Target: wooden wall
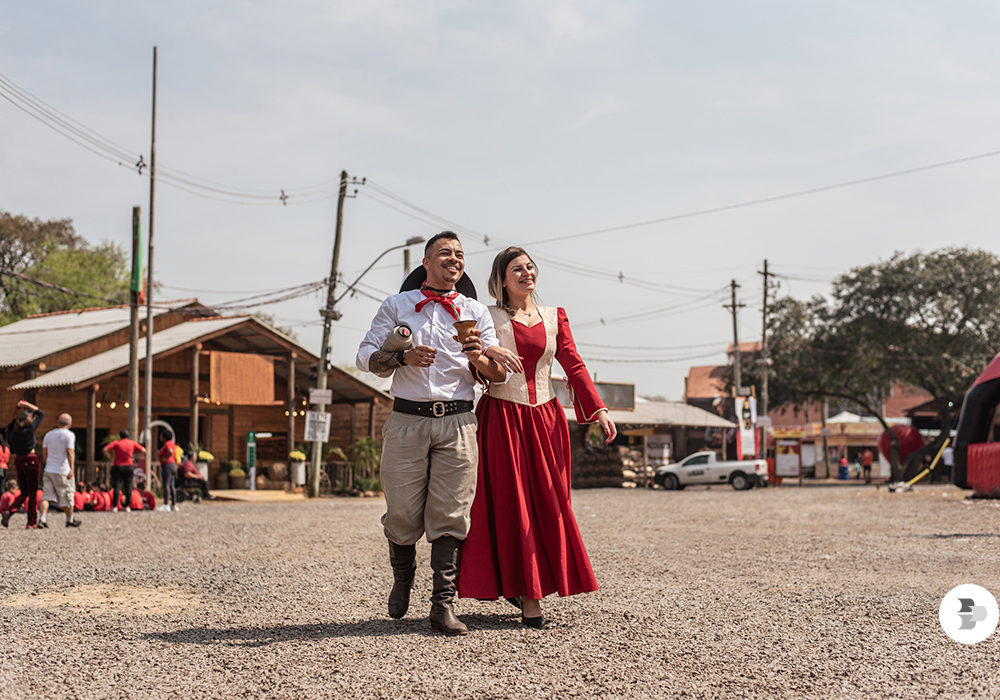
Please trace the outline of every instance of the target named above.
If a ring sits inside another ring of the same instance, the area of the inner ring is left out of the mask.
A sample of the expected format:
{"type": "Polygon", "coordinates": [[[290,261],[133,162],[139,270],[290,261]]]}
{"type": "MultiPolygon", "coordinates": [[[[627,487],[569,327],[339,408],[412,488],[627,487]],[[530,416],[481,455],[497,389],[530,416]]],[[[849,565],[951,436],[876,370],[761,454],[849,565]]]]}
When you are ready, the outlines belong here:
{"type": "MultiPolygon", "coordinates": [[[[252,430],[287,435],[286,406],[236,406],[200,403],[200,414],[205,420],[201,444],[217,458],[210,468],[210,478],[214,479],[219,461],[233,459],[246,462],[246,432],[252,430]],[[230,433],[230,414],[232,418],[232,429],[230,433]]],[[[153,382],[154,394],[153,418],[169,420],[172,415],[189,415],[190,391],[190,351],[182,351],[155,361],[153,382]]],[[[36,402],[47,414],[39,430],[40,435],[55,427],[58,415],[66,411],[74,417],[74,428],[86,428],[88,392],[58,388],[37,390],[36,402]]],[[[128,395],[127,374],[122,374],[101,383],[96,398],[103,404],[96,412],[95,430],[106,429],[113,435],[127,426],[128,409],[124,405],[128,395]],[[117,406],[110,408],[112,400],[117,406]]],[[[338,404],[326,407],[332,415],[330,444],[346,450],[353,438],[363,438],[369,435],[369,403],[358,403],[353,408],[353,433],[352,428],[352,405],[338,404]]],[[[25,380],[22,372],[0,374],[0,418],[5,426],[13,414],[16,402],[25,396],[23,392],[10,391],[8,387],[25,380]]],[[[376,404],[372,428],[376,442],[381,443],[381,430],[391,411],[391,402],[383,399],[376,404]]],[[[295,442],[304,442],[304,415],[295,419],[295,442]]],[[[287,397],[287,387],[284,380],[275,377],[274,397],[287,397]]],[[[198,394],[207,395],[209,391],[208,372],[200,374],[198,394]]],[[[144,410],[144,381],[140,381],[140,417],[144,410]]],[[[308,408],[298,400],[295,410],[302,412],[308,408]]],[[[207,370],[207,362],[203,359],[201,366],[207,370]]]]}

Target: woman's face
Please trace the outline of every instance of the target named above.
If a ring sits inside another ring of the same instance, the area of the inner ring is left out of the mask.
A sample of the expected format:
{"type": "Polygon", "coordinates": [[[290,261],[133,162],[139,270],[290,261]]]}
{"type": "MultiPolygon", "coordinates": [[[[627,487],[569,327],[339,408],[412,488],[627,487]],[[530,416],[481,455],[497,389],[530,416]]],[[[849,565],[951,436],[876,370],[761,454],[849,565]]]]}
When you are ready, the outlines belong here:
{"type": "Polygon", "coordinates": [[[520,297],[531,293],[535,288],[537,273],[533,263],[527,255],[521,255],[510,262],[507,267],[503,284],[509,293],[520,297]]]}

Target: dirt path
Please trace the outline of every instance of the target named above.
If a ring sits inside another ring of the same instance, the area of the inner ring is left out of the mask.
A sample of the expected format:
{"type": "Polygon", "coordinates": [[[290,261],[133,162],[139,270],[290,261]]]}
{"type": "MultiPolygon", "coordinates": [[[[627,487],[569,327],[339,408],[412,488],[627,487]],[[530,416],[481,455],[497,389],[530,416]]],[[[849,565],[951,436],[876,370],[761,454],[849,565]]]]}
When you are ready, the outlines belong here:
{"type": "Polygon", "coordinates": [[[881,698],[995,697],[1000,695],[1000,634],[969,648],[951,641],[940,628],[937,609],[944,594],[959,583],[978,583],[1000,596],[1000,503],[964,501],[964,491],[936,486],[896,495],[860,487],[787,488],[734,492],[729,487],[678,492],[607,490],[574,492],[574,506],[602,590],[592,595],[545,601],[550,630],[524,629],[508,603],[461,601],[457,610],[472,632],[453,640],[432,634],[426,621],[430,583],[427,543],[418,546],[419,573],[410,614],[400,622],[388,619],[383,608],[390,578],[378,520],[384,506],[380,500],[327,500],[302,504],[214,503],[188,507],[178,513],[80,514],[84,527],[66,531],[56,516],[50,530],[26,531],[20,515],[0,535],[1,698],[509,698],[808,697],[881,698]]]}

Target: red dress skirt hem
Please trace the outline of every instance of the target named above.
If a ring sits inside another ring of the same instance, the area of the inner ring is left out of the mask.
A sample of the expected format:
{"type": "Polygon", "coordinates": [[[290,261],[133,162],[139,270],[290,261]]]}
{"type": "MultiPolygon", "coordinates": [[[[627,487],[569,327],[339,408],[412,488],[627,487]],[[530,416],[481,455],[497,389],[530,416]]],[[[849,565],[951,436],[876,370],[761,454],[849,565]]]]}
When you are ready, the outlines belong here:
{"type": "Polygon", "coordinates": [[[537,600],[553,593],[565,596],[599,590],[571,505],[570,474],[570,447],[567,420],[557,399],[535,407],[484,396],[477,406],[479,454],[477,493],[472,507],[470,532],[463,546],[458,586],[459,597],[487,600],[521,596],[537,600]]]}

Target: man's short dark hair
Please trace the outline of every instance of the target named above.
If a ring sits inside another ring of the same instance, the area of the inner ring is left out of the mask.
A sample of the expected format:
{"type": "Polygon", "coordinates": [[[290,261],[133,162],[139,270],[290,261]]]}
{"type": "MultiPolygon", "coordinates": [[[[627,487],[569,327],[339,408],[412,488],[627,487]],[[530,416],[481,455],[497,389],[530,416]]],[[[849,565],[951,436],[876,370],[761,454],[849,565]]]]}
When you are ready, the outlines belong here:
{"type": "Polygon", "coordinates": [[[425,245],[424,257],[428,257],[430,251],[435,243],[439,240],[444,239],[460,241],[459,236],[455,233],[451,231],[444,231],[435,235],[429,239],[425,245]]]}

